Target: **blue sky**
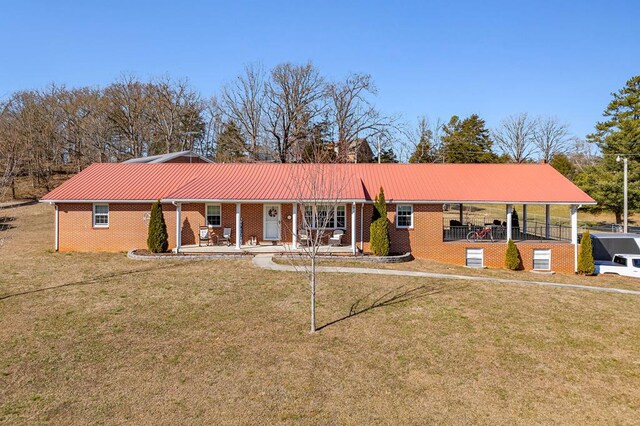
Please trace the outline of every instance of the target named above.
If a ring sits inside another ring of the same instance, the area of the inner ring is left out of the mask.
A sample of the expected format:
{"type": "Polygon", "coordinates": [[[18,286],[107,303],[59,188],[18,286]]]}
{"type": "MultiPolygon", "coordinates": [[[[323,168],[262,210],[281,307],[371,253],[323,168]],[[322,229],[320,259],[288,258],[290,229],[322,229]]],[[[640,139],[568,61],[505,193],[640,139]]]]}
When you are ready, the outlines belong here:
{"type": "Polygon", "coordinates": [[[370,72],[379,88],[376,104],[387,113],[400,113],[411,123],[421,114],[433,119],[477,113],[493,127],[506,115],[525,112],[535,115],[552,115],[570,123],[572,134],[582,137],[590,132],[610,99],[610,92],[618,90],[632,76],[640,73],[640,1],[455,1],[344,1],[257,2],[73,1],[23,1],[0,2],[0,98],[20,89],[40,88],[51,82],[75,86],[105,86],[124,72],[133,72],[143,78],[169,74],[172,78],[188,77],[193,85],[207,97],[215,93],[221,85],[239,73],[245,64],[258,61],[269,67],[281,62],[312,62],[329,78],[340,78],[351,72],[370,72]]]}

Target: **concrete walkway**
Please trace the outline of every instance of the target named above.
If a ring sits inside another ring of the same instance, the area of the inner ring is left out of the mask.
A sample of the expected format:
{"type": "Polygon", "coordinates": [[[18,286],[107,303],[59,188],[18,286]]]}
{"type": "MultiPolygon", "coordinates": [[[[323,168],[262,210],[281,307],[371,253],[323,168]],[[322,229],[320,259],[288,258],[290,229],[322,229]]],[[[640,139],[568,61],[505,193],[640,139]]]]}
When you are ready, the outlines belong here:
{"type": "MultiPolygon", "coordinates": [[[[433,278],[459,280],[480,281],[503,284],[514,284],[551,287],[578,290],[584,290],[598,292],[626,294],[640,296],[640,291],[606,287],[597,287],[581,285],[538,281],[533,281],[510,279],[503,279],[465,275],[447,274],[412,271],[400,270],[367,268],[345,267],[330,267],[322,266],[317,268],[318,272],[340,273],[363,274],[386,275],[433,278]]],[[[273,262],[272,255],[262,254],[254,257],[252,262],[254,266],[265,269],[280,271],[301,272],[303,268],[290,265],[283,265],[273,262]]]]}

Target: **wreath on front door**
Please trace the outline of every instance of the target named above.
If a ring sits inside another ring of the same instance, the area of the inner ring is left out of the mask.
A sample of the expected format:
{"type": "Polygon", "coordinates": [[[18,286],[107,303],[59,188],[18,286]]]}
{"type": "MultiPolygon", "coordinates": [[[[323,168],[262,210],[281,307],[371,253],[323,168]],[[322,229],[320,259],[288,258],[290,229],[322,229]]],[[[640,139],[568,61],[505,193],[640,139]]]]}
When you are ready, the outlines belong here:
{"type": "Polygon", "coordinates": [[[268,210],[268,215],[271,217],[277,217],[278,213],[278,209],[274,207],[273,207],[268,210]]]}

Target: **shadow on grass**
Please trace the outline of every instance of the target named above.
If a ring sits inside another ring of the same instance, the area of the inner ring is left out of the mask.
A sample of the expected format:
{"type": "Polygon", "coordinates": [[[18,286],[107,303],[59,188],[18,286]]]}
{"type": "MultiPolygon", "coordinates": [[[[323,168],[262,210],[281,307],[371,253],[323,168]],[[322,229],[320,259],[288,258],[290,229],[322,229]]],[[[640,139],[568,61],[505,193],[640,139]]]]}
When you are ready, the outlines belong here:
{"type": "Polygon", "coordinates": [[[0,231],[5,231],[11,229],[16,227],[10,223],[16,220],[16,217],[10,216],[0,216],[0,231]]]}
{"type": "Polygon", "coordinates": [[[62,284],[54,286],[45,287],[26,291],[3,295],[0,295],[0,301],[3,300],[18,296],[25,295],[59,289],[67,287],[81,286],[93,284],[119,277],[128,275],[175,268],[184,265],[182,264],[164,264],[162,265],[157,265],[153,267],[142,268],[105,274],[82,280],[62,284]]]}
{"type": "MultiPolygon", "coordinates": [[[[317,328],[317,330],[320,330],[340,322],[377,308],[386,307],[423,298],[429,296],[443,292],[443,288],[439,287],[423,285],[412,288],[406,288],[406,286],[402,285],[381,295],[370,303],[365,304],[365,302],[373,292],[371,292],[355,301],[351,306],[348,314],[342,317],[327,323],[317,328]]],[[[461,288],[468,287],[468,285],[463,285],[455,288],[456,290],[461,288]]]]}

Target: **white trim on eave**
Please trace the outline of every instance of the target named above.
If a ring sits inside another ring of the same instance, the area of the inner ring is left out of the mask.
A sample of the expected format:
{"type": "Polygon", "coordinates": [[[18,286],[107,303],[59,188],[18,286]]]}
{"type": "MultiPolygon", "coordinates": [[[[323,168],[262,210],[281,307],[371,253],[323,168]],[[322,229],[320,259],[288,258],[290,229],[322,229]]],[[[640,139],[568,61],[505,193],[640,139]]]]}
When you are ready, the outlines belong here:
{"type": "MultiPolygon", "coordinates": [[[[148,200],[120,200],[98,199],[76,199],[64,200],[42,199],[38,202],[45,203],[104,203],[108,203],[112,204],[119,203],[129,204],[136,203],[153,203],[158,201],[158,199],[148,200]]],[[[162,203],[166,203],[165,202],[161,200],[162,203]]]]}
{"type": "MultiPolygon", "coordinates": [[[[560,202],[556,201],[552,202],[546,201],[481,201],[475,200],[471,201],[469,200],[465,201],[453,200],[431,200],[427,201],[423,200],[402,200],[388,199],[385,201],[389,204],[498,204],[539,205],[547,204],[552,205],[574,205],[578,204],[583,205],[596,205],[598,202],[570,201],[562,201],[560,202]]],[[[366,201],[366,203],[373,203],[373,201],[366,201]]]]}
{"type": "MultiPolygon", "coordinates": [[[[247,204],[256,203],[276,203],[313,202],[358,203],[373,204],[374,200],[356,199],[302,199],[236,199],[182,199],[173,198],[169,199],[160,199],[161,203],[166,204],[178,202],[183,203],[243,203],[247,204]]],[[[555,202],[543,201],[488,201],[468,200],[464,201],[456,200],[401,200],[389,199],[385,201],[389,204],[503,204],[543,205],[541,204],[558,205],[596,205],[598,202],[570,201],[555,202]]],[[[38,202],[45,203],[122,203],[126,204],[139,203],[154,203],[159,199],[141,200],[121,200],[99,199],[71,199],[67,200],[53,199],[42,199],[38,202]]]]}
{"type": "Polygon", "coordinates": [[[172,199],[161,199],[161,202],[166,203],[174,202],[189,203],[242,203],[246,204],[259,203],[270,203],[274,204],[285,203],[310,203],[314,202],[321,203],[354,203],[352,202],[361,203],[365,203],[368,201],[364,199],[176,199],[170,198],[172,199]]]}

